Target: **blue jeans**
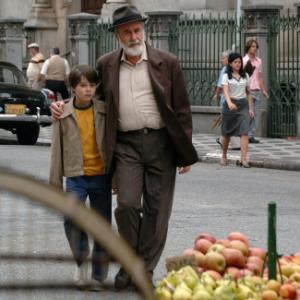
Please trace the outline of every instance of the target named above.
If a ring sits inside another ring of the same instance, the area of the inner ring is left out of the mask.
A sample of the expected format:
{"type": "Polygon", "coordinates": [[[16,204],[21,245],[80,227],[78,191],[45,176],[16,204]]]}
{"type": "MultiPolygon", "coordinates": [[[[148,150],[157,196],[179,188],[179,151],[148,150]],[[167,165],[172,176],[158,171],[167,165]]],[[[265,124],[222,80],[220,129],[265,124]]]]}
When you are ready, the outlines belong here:
{"type": "Polygon", "coordinates": [[[255,116],[253,116],[255,117],[250,119],[250,129],[248,134],[249,138],[254,138],[254,133],[258,125],[257,119],[258,120],[257,116],[258,112],[261,107],[262,95],[261,91],[257,90],[258,91],[254,90],[256,91],[251,91],[251,95],[253,99],[253,108],[255,116]]]}
{"type": "MultiPolygon", "coordinates": [[[[111,224],[111,219],[112,211],[111,179],[110,175],[100,175],[98,176],[86,176],[68,177],[66,180],[66,191],[75,195],[78,200],[85,202],[88,196],[90,200],[90,207],[100,214],[111,224]]],[[[89,246],[87,234],[81,229],[76,226],[69,220],[65,218],[64,225],[65,232],[74,258],[79,266],[86,260],[89,254],[89,246]]],[[[92,278],[101,281],[107,277],[109,257],[103,248],[98,244],[94,242],[92,257],[92,278]]]]}

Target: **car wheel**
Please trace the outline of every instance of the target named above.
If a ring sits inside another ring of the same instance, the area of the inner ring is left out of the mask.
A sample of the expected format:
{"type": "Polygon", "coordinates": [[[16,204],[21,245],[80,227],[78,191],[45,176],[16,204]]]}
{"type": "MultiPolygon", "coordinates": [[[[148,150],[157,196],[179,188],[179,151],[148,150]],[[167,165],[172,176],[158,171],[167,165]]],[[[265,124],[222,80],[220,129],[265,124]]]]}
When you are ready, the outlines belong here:
{"type": "Polygon", "coordinates": [[[39,126],[40,125],[25,125],[23,126],[18,128],[16,132],[17,137],[19,144],[24,145],[34,145],[36,142],[38,138],[40,129],[39,126]]]}

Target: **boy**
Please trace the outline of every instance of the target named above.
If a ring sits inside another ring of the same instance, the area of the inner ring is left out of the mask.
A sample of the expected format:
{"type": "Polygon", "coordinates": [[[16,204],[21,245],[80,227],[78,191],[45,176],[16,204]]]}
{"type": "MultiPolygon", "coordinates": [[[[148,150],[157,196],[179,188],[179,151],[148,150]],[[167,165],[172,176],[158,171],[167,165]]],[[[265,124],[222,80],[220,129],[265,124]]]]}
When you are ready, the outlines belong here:
{"type": "MultiPolygon", "coordinates": [[[[106,218],[108,222],[111,222],[111,179],[106,170],[105,157],[104,137],[105,131],[105,102],[92,99],[95,93],[98,80],[97,72],[87,65],[80,65],[72,69],[69,75],[69,82],[75,96],[65,105],[64,112],[58,121],[54,122],[53,127],[53,132],[50,177],[50,183],[62,189],[63,183],[63,176],[66,177],[66,191],[73,194],[81,201],[85,202],[88,195],[91,207],[106,218]]],[[[74,276],[74,281],[77,286],[84,286],[87,282],[87,264],[86,260],[89,254],[89,250],[88,237],[86,233],[72,224],[69,220],[65,219],[64,224],[65,232],[72,252],[77,264],[74,276]]],[[[89,281],[93,287],[100,287],[103,280],[107,277],[108,267],[108,256],[99,244],[94,243],[92,258],[92,279],[89,281]]]]}

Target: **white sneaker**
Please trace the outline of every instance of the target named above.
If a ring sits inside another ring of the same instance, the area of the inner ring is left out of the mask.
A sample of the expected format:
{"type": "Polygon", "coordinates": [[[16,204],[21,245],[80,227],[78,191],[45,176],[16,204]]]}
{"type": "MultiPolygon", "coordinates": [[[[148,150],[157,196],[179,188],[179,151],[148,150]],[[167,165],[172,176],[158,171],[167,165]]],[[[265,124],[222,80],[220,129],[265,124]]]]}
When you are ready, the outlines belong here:
{"type": "Polygon", "coordinates": [[[79,268],[76,264],[74,275],[73,277],[74,283],[75,285],[79,287],[86,285],[88,277],[88,264],[87,262],[83,262],[79,268]]]}
{"type": "Polygon", "coordinates": [[[88,282],[88,290],[91,291],[97,292],[105,290],[103,283],[94,279],[90,279],[88,282]]]}

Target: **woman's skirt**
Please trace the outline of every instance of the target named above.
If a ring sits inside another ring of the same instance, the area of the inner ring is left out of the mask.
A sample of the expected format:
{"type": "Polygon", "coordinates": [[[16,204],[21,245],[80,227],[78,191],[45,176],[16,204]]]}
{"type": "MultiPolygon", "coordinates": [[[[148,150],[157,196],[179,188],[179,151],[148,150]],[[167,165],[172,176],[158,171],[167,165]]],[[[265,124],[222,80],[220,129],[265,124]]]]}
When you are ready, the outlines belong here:
{"type": "Polygon", "coordinates": [[[237,99],[231,98],[232,102],[237,106],[237,110],[233,111],[229,109],[227,102],[224,103],[222,110],[222,122],[221,131],[223,136],[239,136],[244,134],[248,134],[250,126],[250,119],[248,107],[248,102],[246,98],[241,99],[237,99]]]}

